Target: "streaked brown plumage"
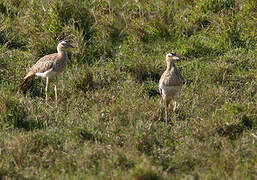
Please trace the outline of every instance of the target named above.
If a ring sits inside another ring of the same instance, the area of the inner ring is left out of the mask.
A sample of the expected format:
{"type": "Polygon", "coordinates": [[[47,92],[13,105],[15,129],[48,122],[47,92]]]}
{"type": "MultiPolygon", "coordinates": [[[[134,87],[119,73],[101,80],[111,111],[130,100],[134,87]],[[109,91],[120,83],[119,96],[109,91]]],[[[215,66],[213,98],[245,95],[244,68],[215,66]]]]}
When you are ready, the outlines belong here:
{"type": "Polygon", "coordinates": [[[165,108],[166,124],[168,120],[168,108],[170,108],[170,102],[173,101],[173,111],[175,111],[176,107],[176,103],[177,97],[181,89],[183,84],[184,84],[184,80],[179,71],[176,67],[174,63],[180,58],[174,53],[168,53],[166,56],[166,60],[167,66],[166,70],[162,75],[159,81],[159,91],[162,97],[161,102],[161,104],[164,103],[165,108]]]}
{"type": "MultiPolygon", "coordinates": [[[[46,103],[48,103],[48,94],[47,96],[48,88],[49,78],[53,78],[59,75],[64,69],[67,63],[68,59],[66,49],[70,47],[73,48],[69,41],[64,41],[59,42],[57,46],[57,53],[47,55],[38,60],[29,70],[27,74],[24,78],[24,83],[23,81],[22,86],[30,79],[36,76],[38,76],[42,78],[46,78],[46,89],[45,87],[46,95],[46,103]]],[[[56,102],[57,100],[57,90],[55,85],[55,92],[56,102]]]]}

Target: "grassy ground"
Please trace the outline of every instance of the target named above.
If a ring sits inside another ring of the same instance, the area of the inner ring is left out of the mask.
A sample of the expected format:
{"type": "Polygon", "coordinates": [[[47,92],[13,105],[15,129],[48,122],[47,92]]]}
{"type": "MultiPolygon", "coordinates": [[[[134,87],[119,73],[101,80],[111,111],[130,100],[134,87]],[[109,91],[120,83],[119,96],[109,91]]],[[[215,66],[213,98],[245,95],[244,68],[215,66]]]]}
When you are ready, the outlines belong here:
{"type": "Polygon", "coordinates": [[[256,84],[257,72],[257,53],[256,42],[257,12],[255,0],[176,0],[172,1],[138,0],[121,1],[113,0],[87,0],[41,0],[37,1],[21,0],[0,0],[0,178],[29,179],[180,179],[257,179],[257,173],[257,88],[256,84]],[[64,73],[50,83],[50,105],[45,105],[44,80],[37,78],[30,82],[30,88],[26,91],[19,88],[27,69],[45,54],[55,52],[57,42],[62,39],[71,39],[76,48],[68,53],[70,60],[64,73]],[[173,50],[184,60],[177,65],[186,81],[179,98],[180,105],[176,114],[171,114],[173,125],[165,125],[159,110],[159,95],[156,88],[161,74],[165,69],[165,54],[173,50]],[[57,84],[59,96],[58,106],[55,105],[53,83],[57,84]]]}

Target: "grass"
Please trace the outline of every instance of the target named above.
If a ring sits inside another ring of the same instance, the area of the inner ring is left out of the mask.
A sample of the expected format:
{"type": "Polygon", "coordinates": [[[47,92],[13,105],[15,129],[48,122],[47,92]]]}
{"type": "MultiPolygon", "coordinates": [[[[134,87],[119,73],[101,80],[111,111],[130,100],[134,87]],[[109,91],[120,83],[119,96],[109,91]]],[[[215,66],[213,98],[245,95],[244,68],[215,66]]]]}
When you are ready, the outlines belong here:
{"type": "Polygon", "coordinates": [[[254,0],[210,0],[192,1],[188,0],[160,1],[117,1],[41,0],[37,1],[17,0],[1,0],[0,6],[0,179],[164,179],[257,179],[257,154],[256,150],[257,120],[256,72],[257,62],[256,6],[254,0]],[[27,69],[45,54],[55,52],[57,42],[62,39],[71,39],[76,48],[68,53],[70,60],[66,69],[58,79],[50,82],[50,105],[45,105],[44,80],[37,78],[30,82],[30,87],[26,92],[19,88],[27,69]],[[165,68],[165,54],[175,50],[183,59],[177,65],[186,81],[179,98],[179,109],[175,114],[171,114],[173,125],[166,125],[160,113],[159,101],[160,97],[157,90],[158,81],[165,68]],[[53,83],[57,84],[59,96],[58,106],[55,105],[53,83]]]}

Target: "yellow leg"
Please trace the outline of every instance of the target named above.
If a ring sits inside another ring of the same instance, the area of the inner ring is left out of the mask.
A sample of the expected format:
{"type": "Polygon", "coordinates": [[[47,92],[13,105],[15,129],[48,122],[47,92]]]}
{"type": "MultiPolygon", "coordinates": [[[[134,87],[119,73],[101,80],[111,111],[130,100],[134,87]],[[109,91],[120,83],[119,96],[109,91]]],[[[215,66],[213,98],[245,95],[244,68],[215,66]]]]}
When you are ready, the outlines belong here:
{"type": "MultiPolygon", "coordinates": [[[[165,113],[164,111],[165,114],[166,115],[166,108],[164,107],[166,107],[165,101],[165,97],[162,96],[160,100],[160,106],[159,111],[161,115],[161,116],[160,120],[163,116],[163,109],[165,109],[165,113]]],[[[166,119],[166,117],[165,115],[165,117],[166,119]]]]}
{"type": "Polygon", "coordinates": [[[165,106],[165,112],[166,116],[165,114],[166,118],[166,124],[168,124],[169,118],[170,117],[168,117],[171,104],[169,103],[171,103],[171,99],[166,99],[164,100],[165,106]]]}
{"type": "Polygon", "coordinates": [[[163,104],[163,97],[161,97],[160,102],[160,106],[164,105],[163,104]]]}
{"type": "Polygon", "coordinates": [[[160,103],[160,107],[159,105],[160,109],[159,107],[159,112],[161,112],[161,116],[162,114],[163,110],[162,112],[163,106],[163,100],[161,96],[160,103]]]}
{"type": "Polygon", "coordinates": [[[173,111],[175,112],[177,108],[177,104],[176,99],[173,104],[173,111]]]}
{"type": "Polygon", "coordinates": [[[54,88],[55,92],[55,95],[56,105],[58,101],[57,94],[57,86],[55,84],[54,88]]]}
{"type": "Polygon", "coordinates": [[[166,124],[168,124],[168,105],[167,101],[164,102],[165,108],[165,114],[166,124]]]}
{"type": "Polygon", "coordinates": [[[48,104],[48,88],[49,82],[49,78],[47,76],[46,81],[45,93],[46,95],[45,94],[46,97],[46,104],[48,104]]]}

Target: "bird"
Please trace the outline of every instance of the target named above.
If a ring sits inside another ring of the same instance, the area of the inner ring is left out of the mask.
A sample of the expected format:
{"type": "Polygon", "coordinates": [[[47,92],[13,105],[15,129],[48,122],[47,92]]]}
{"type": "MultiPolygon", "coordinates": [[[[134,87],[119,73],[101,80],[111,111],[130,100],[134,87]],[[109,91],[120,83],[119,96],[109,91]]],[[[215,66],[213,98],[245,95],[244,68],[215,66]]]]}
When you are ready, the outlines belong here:
{"type": "MultiPolygon", "coordinates": [[[[49,78],[54,78],[58,76],[64,69],[67,63],[68,59],[67,52],[67,48],[74,48],[74,47],[70,42],[69,40],[62,40],[58,43],[57,48],[57,53],[46,55],[39,59],[29,70],[25,77],[21,86],[24,86],[27,82],[28,80],[33,78],[37,76],[37,77],[46,78],[45,95],[45,101],[47,105],[48,103],[48,92],[49,78]]],[[[58,99],[57,96],[57,88],[55,84],[54,87],[56,104],[58,99]]]]}
{"type": "Polygon", "coordinates": [[[173,53],[168,53],[166,56],[166,62],[167,66],[159,81],[158,88],[159,88],[159,92],[161,95],[160,105],[165,107],[165,113],[166,123],[168,123],[168,109],[170,109],[171,104],[170,104],[172,100],[173,107],[173,111],[177,110],[176,109],[177,103],[177,98],[182,87],[185,82],[182,76],[179,71],[175,65],[176,62],[180,60],[180,58],[175,54],[177,53],[171,52],[173,53]]]}

